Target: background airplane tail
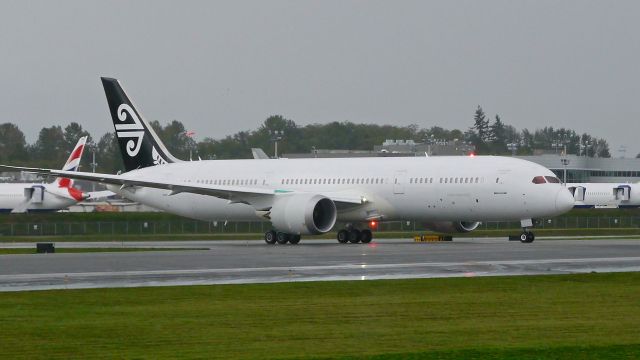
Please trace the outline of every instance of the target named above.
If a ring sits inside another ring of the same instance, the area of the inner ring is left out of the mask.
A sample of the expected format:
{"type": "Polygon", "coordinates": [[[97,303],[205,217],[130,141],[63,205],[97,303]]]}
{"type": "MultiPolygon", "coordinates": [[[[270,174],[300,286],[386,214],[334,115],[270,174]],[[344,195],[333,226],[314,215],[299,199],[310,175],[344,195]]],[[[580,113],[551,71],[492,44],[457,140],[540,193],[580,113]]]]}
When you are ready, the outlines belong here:
{"type": "MultiPolygon", "coordinates": [[[[78,171],[79,165],[85,146],[87,140],[86,136],[80,138],[62,169],[62,170],[67,171],[78,171]]],[[[58,178],[54,181],[61,187],[71,187],[73,184],[73,180],[66,178],[58,178]]]]}
{"type": "Polygon", "coordinates": [[[128,96],[117,79],[101,77],[117,137],[126,171],[162,164],[176,162],[180,161],[171,155],[150,125],[142,116],[128,96]]]}

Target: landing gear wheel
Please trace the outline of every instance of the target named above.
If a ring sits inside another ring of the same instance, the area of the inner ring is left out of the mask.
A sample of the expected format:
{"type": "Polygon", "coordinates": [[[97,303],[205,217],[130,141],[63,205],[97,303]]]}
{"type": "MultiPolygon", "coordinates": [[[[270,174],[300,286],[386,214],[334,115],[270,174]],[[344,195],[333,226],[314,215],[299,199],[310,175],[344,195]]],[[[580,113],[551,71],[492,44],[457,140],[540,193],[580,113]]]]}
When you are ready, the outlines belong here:
{"type": "Polygon", "coordinates": [[[289,241],[290,244],[298,244],[300,242],[301,238],[301,236],[299,235],[291,235],[289,241]]]}
{"type": "Polygon", "coordinates": [[[276,243],[276,232],[272,230],[265,232],[264,238],[266,243],[271,245],[276,243]]]}
{"type": "Polygon", "coordinates": [[[373,235],[371,231],[372,230],[366,229],[364,230],[362,230],[360,236],[360,241],[363,243],[369,243],[372,241],[373,235]]]}
{"type": "Polygon", "coordinates": [[[348,241],[351,243],[357,243],[360,241],[361,233],[360,231],[356,229],[353,229],[349,231],[349,237],[348,241]]]}
{"type": "Polygon", "coordinates": [[[520,236],[520,241],[523,243],[530,243],[534,241],[535,240],[535,236],[533,232],[529,231],[524,231],[520,236]]]}
{"type": "Polygon", "coordinates": [[[276,240],[278,244],[286,244],[290,239],[290,235],[286,233],[280,232],[277,233],[277,238],[276,240]]]}
{"type": "Polygon", "coordinates": [[[341,230],[339,230],[337,234],[337,239],[339,243],[347,243],[349,238],[349,233],[347,230],[343,229],[341,230]]]}

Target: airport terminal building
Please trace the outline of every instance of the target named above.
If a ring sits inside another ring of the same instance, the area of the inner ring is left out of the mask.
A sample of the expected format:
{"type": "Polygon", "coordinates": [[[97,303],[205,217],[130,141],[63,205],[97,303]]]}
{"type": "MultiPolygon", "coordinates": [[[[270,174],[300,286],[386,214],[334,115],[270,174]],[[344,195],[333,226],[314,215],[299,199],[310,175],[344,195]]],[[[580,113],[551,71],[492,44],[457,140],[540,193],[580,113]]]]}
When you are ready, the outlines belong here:
{"type": "Polygon", "coordinates": [[[553,171],[559,178],[564,179],[566,169],[566,181],[571,183],[576,182],[636,182],[640,181],[640,158],[594,158],[581,156],[571,155],[562,156],[558,154],[543,154],[545,155],[518,156],[520,158],[534,162],[544,166],[553,171]]]}
{"type": "MultiPolygon", "coordinates": [[[[549,153],[540,155],[520,156],[516,157],[537,163],[548,168],[564,181],[566,171],[566,182],[572,183],[581,182],[640,182],[640,158],[597,158],[573,155],[562,155],[558,153],[549,153]]],[[[339,157],[354,157],[425,156],[425,152],[431,156],[458,155],[463,156],[467,155],[475,150],[473,146],[461,141],[443,141],[427,143],[417,143],[411,140],[387,140],[381,145],[376,145],[373,150],[366,151],[314,149],[311,153],[282,154],[284,158],[339,157]]]]}

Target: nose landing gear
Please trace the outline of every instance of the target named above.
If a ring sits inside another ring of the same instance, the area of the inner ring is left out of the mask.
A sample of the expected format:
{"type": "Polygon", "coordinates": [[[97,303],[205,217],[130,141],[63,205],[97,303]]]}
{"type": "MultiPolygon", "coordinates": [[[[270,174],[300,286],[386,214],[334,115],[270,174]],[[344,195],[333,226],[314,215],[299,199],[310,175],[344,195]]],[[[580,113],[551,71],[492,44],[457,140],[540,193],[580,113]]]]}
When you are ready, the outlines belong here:
{"type": "Polygon", "coordinates": [[[535,240],[535,236],[534,233],[525,229],[523,229],[523,231],[520,236],[520,241],[523,243],[530,243],[534,241],[535,240]]]}
{"type": "Polygon", "coordinates": [[[520,235],[520,241],[523,243],[531,243],[535,240],[535,236],[533,232],[528,230],[529,227],[533,227],[533,220],[531,219],[523,219],[522,221],[521,219],[521,224],[523,231],[520,235]]]}

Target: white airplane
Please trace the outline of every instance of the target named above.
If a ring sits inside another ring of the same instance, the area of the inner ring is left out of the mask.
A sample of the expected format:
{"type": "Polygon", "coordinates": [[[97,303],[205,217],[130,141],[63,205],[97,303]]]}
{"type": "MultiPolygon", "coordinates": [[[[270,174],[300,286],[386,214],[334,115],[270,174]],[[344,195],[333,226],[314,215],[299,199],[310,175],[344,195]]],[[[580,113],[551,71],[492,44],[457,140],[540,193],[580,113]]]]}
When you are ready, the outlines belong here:
{"type": "Polygon", "coordinates": [[[574,197],[576,208],[635,208],[640,207],[640,183],[567,183],[567,187],[574,197]]]}
{"type": "MultiPolygon", "coordinates": [[[[13,213],[36,212],[56,211],[92,197],[103,197],[115,194],[109,191],[103,192],[85,193],[74,187],[72,179],[65,177],[59,177],[52,183],[41,184],[33,183],[4,183],[0,184],[0,212],[13,213]]],[[[84,149],[87,137],[81,137],[69,157],[62,170],[68,172],[73,172],[77,171],[84,149]]]]}
{"type": "Polygon", "coordinates": [[[372,234],[365,224],[381,221],[409,219],[427,223],[431,229],[442,232],[469,232],[477,228],[481,221],[506,220],[520,221],[523,229],[521,242],[533,242],[534,234],[528,230],[534,218],[559,215],[573,208],[574,198],[550,170],[532,162],[508,157],[479,156],[475,157],[354,158],[324,159],[269,159],[181,161],[172,156],[139,112],[116,79],[102,78],[103,84],[127,172],[115,175],[5,166],[12,169],[100,182],[124,197],[181,216],[209,221],[244,220],[270,220],[274,228],[264,234],[266,243],[299,243],[301,235],[328,233],[333,229],[337,221],[348,224],[336,234],[338,242],[371,242],[372,234]]]}

